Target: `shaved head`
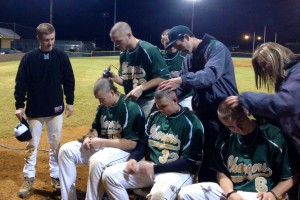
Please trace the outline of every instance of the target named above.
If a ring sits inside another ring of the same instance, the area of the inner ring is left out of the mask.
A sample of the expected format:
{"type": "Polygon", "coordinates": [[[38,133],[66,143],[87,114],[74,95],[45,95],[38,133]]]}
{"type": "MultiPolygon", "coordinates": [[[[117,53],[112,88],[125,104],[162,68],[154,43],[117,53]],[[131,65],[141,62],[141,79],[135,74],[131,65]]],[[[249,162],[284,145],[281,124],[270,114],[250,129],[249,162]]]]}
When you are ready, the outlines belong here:
{"type": "Polygon", "coordinates": [[[132,36],[132,31],[130,25],[125,22],[118,22],[111,28],[110,35],[115,35],[113,34],[120,33],[122,35],[131,34],[132,36]]]}

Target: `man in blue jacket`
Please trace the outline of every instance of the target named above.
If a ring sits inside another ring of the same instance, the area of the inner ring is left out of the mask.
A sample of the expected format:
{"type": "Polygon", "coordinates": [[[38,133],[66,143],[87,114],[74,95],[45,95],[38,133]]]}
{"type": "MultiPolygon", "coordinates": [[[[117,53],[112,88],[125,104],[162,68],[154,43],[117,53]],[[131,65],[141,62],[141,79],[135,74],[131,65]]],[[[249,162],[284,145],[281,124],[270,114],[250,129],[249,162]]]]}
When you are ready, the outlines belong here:
{"type": "Polygon", "coordinates": [[[197,39],[188,27],[180,25],[172,28],[168,34],[169,42],[166,49],[173,47],[181,51],[188,53],[183,62],[182,70],[179,77],[170,79],[162,82],[159,86],[160,89],[166,89],[177,90],[177,95],[181,95],[183,89],[193,89],[195,93],[192,100],[192,107],[195,112],[203,124],[205,132],[204,157],[199,176],[200,181],[216,181],[215,172],[209,169],[209,158],[208,154],[212,153],[214,146],[216,140],[221,131],[226,131],[222,124],[218,119],[216,110],[217,111],[218,104],[227,97],[233,94],[238,94],[235,78],[233,62],[231,57],[231,53],[225,45],[206,33],[202,39],[197,39]]]}

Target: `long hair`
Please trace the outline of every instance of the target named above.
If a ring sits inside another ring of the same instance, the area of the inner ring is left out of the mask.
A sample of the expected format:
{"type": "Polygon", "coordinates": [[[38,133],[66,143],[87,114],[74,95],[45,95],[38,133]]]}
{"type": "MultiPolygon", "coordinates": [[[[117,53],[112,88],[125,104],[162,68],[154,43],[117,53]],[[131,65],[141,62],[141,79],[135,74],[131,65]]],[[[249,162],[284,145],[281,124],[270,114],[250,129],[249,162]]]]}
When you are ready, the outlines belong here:
{"type": "Polygon", "coordinates": [[[255,51],[252,57],[252,64],[254,69],[255,75],[255,82],[257,88],[267,88],[268,91],[272,90],[276,91],[281,84],[285,76],[284,68],[290,63],[292,62],[296,55],[289,49],[279,44],[271,42],[267,42],[259,46],[255,51]],[[258,57],[262,58],[266,63],[270,64],[272,70],[267,72],[263,71],[261,66],[257,62],[258,57]]]}

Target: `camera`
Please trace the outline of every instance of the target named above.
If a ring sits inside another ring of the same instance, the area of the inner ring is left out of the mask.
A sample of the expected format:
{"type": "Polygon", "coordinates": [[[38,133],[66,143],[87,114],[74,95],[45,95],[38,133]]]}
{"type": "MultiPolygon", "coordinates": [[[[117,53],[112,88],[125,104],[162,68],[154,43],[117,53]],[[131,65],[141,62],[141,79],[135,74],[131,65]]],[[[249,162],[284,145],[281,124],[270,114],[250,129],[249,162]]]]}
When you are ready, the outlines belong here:
{"type": "Polygon", "coordinates": [[[110,66],[106,68],[103,73],[103,77],[105,78],[109,78],[110,76],[110,74],[111,66],[110,66]]]}

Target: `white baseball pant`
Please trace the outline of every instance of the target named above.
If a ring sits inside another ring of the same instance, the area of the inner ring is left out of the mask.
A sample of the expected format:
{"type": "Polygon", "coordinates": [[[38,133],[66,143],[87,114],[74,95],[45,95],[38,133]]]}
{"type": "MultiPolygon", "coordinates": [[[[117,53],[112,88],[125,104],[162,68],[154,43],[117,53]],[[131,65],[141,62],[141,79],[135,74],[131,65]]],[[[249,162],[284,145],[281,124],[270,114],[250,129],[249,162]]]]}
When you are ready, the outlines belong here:
{"type": "Polygon", "coordinates": [[[144,176],[138,173],[134,174],[129,174],[124,171],[127,163],[120,163],[122,164],[115,165],[108,168],[104,171],[102,179],[103,184],[110,199],[119,200],[129,200],[128,194],[126,189],[130,189],[148,187],[152,187],[150,192],[147,196],[147,199],[158,200],[173,200],[177,198],[177,194],[181,187],[192,184],[192,180],[193,178],[191,174],[177,173],[173,172],[171,173],[167,173],[155,174],[153,178],[144,176]]]}
{"type": "MultiPolygon", "coordinates": [[[[225,194],[223,190],[217,183],[211,182],[203,182],[201,183],[195,184],[184,187],[181,189],[178,195],[178,200],[196,200],[194,199],[201,200],[227,200],[226,194],[225,194]]],[[[249,192],[237,191],[237,192],[243,199],[244,200],[259,200],[259,198],[257,198],[257,192],[249,192]]]]}
{"type": "Polygon", "coordinates": [[[61,115],[50,117],[32,118],[28,118],[28,122],[32,138],[27,144],[25,154],[25,164],[23,169],[23,173],[24,177],[31,178],[35,177],[36,173],[36,167],[37,151],[44,123],[46,124],[47,128],[48,140],[50,148],[49,152],[49,156],[50,176],[54,178],[59,178],[59,167],[57,161],[57,157],[60,144],[63,120],[63,115],[61,115]]]}
{"type": "Polygon", "coordinates": [[[75,200],[77,199],[75,182],[76,184],[76,164],[89,164],[89,174],[87,186],[86,196],[86,200],[91,200],[102,199],[104,192],[103,186],[101,184],[101,177],[103,172],[106,167],[122,162],[126,161],[130,153],[116,148],[112,148],[108,147],[95,150],[95,149],[89,150],[83,147],[81,142],[76,141],[72,141],[74,142],[69,142],[63,145],[60,149],[58,157],[60,170],[61,195],[64,200],[75,200]]]}

